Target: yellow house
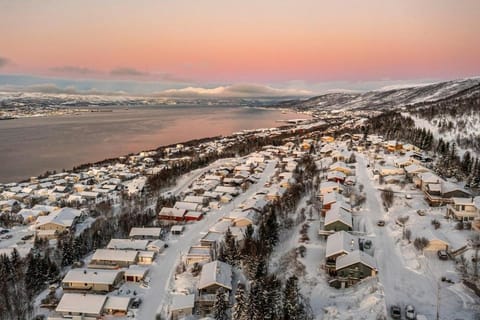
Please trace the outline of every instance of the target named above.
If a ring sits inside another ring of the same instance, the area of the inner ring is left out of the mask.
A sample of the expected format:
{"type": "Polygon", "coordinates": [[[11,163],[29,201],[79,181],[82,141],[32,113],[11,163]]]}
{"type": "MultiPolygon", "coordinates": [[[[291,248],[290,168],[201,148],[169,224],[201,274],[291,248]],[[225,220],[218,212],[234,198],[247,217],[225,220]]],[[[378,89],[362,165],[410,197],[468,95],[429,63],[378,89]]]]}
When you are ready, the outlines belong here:
{"type": "Polygon", "coordinates": [[[322,142],[326,143],[330,143],[335,141],[335,138],[331,136],[322,136],[321,139],[322,142]]]}

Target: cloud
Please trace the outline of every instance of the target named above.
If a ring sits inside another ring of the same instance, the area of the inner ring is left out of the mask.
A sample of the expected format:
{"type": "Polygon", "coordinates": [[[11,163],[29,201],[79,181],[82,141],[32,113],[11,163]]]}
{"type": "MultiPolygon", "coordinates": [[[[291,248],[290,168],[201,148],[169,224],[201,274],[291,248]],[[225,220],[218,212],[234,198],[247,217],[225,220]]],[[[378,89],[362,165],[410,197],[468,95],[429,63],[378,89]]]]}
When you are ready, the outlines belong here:
{"type": "Polygon", "coordinates": [[[274,88],[269,86],[256,84],[233,84],[235,85],[224,86],[220,86],[212,88],[193,87],[189,87],[178,89],[170,89],[155,93],[154,96],[193,98],[199,98],[203,97],[208,98],[235,97],[242,98],[265,97],[283,97],[306,96],[312,95],[312,92],[307,90],[293,89],[292,88],[282,89],[274,88]]]}
{"type": "Polygon", "coordinates": [[[150,74],[133,68],[125,67],[120,67],[118,68],[113,69],[110,71],[110,75],[115,76],[136,76],[134,77],[143,76],[147,76],[150,74]]]}
{"type": "Polygon", "coordinates": [[[86,90],[80,90],[73,86],[60,87],[52,83],[46,83],[44,84],[37,84],[25,86],[4,85],[0,85],[0,91],[11,92],[28,92],[33,93],[56,94],[83,95],[98,95],[113,96],[126,95],[126,92],[122,91],[102,91],[94,88],[86,90]]]}
{"type": "Polygon", "coordinates": [[[9,64],[10,62],[10,60],[4,57],[0,57],[0,68],[1,68],[9,64]]]}
{"type": "Polygon", "coordinates": [[[59,67],[53,67],[49,70],[57,73],[71,74],[78,75],[89,75],[96,74],[99,72],[98,71],[91,69],[83,67],[71,66],[57,66],[59,67]]]}

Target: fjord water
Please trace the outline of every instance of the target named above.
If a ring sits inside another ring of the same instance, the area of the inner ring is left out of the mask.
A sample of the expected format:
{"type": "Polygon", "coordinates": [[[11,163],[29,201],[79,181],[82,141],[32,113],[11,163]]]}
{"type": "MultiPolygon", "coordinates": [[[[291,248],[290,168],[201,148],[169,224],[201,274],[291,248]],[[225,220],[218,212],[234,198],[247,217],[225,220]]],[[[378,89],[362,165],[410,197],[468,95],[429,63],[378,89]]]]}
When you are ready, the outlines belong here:
{"type": "Polygon", "coordinates": [[[200,138],[229,134],[243,129],[266,128],[282,125],[275,120],[283,120],[307,117],[292,112],[282,113],[277,110],[270,110],[229,106],[181,106],[131,107],[127,109],[115,107],[109,108],[113,112],[86,112],[75,115],[29,118],[0,121],[0,183],[12,182],[38,175],[48,170],[70,169],[75,165],[99,161],[104,159],[155,148],[159,146],[200,138]]]}

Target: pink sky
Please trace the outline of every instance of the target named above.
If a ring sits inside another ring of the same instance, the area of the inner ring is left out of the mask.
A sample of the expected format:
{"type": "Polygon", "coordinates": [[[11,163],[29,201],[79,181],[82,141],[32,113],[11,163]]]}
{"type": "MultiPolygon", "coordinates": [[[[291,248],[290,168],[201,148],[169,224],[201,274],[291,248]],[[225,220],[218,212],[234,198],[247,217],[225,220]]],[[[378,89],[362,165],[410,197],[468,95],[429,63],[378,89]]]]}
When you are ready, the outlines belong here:
{"type": "Polygon", "coordinates": [[[405,0],[397,1],[375,0],[328,1],[314,0],[258,0],[254,1],[168,0],[121,0],[22,1],[0,0],[0,74],[17,73],[48,76],[117,79],[166,79],[174,81],[193,80],[199,82],[244,82],[271,83],[296,80],[313,81],[443,78],[467,77],[480,74],[480,0],[405,0]]]}

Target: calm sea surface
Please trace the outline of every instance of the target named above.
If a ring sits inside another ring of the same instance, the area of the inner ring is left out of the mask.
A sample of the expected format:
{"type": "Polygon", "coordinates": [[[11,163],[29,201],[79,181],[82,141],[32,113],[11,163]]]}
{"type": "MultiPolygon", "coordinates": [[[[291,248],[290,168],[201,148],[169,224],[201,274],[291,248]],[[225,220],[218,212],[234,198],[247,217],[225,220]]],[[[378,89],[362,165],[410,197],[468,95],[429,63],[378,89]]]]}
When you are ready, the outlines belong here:
{"type": "Polygon", "coordinates": [[[48,170],[70,169],[76,165],[93,162],[134,152],[151,149],[161,146],[193,139],[227,134],[244,129],[272,127],[283,125],[275,120],[305,118],[306,116],[293,113],[283,113],[279,111],[238,107],[212,106],[176,106],[162,107],[132,107],[128,109],[112,108],[113,112],[91,112],[74,115],[20,119],[0,121],[0,182],[12,182],[38,175],[48,170]]]}

